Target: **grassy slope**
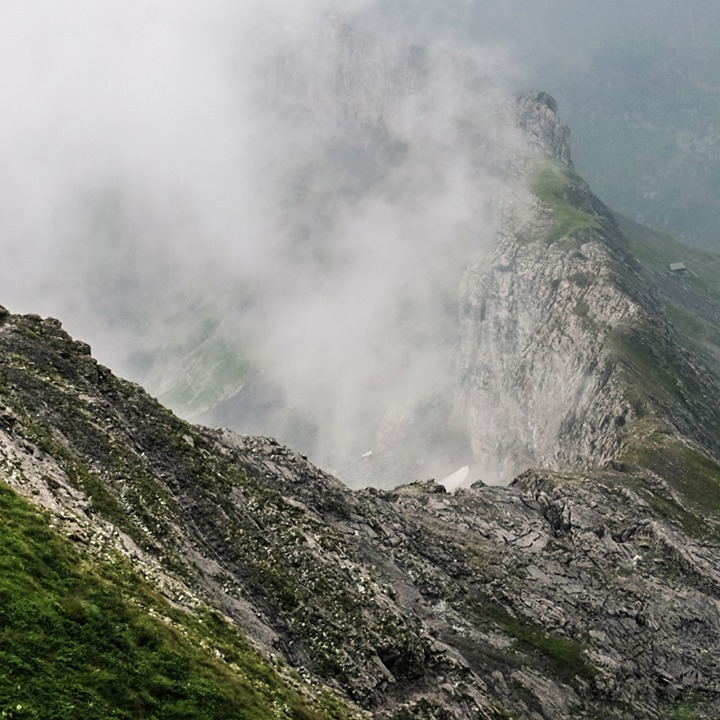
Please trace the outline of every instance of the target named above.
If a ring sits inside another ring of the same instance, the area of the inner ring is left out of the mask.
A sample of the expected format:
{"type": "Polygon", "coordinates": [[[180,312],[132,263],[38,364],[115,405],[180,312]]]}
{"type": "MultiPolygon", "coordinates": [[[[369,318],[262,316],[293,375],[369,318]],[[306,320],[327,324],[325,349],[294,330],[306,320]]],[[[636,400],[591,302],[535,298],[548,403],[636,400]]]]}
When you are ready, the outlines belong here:
{"type": "Polygon", "coordinates": [[[134,573],[127,562],[119,558],[112,564],[96,562],[80,554],[71,542],[51,529],[46,519],[5,485],[0,483],[0,695],[0,718],[128,718],[227,719],[298,718],[304,720],[348,717],[348,711],[329,694],[314,698],[289,686],[288,671],[282,676],[259,656],[237,632],[216,615],[204,612],[193,617],[170,606],[134,573]]]}
{"type": "MultiPolygon", "coordinates": [[[[685,246],[668,235],[654,231],[620,216],[616,216],[621,229],[641,267],[642,276],[655,293],[677,334],[677,340],[692,356],[700,358],[717,380],[720,376],[720,257],[685,246]],[[668,266],[673,262],[685,262],[692,272],[671,273],[668,266]]],[[[696,445],[677,437],[660,418],[647,417],[628,429],[628,444],[623,460],[631,465],[649,470],[665,479],[674,495],[665,497],[654,492],[644,497],[656,510],[679,523],[689,534],[701,537],[717,533],[720,526],[720,466],[696,445]]],[[[652,342],[643,342],[642,334],[633,337],[618,330],[609,337],[624,358],[634,378],[631,395],[664,398],[666,402],[684,403],[681,385],[672,367],[664,364],[664,358],[651,353],[652,342]]]]}
{"type": "Polygon", "coordinates": [[[568,192],[579,179],[568,167],[560,162],[545,158],[538,166],[533,174],[530,184],[530,191],[550,207],[554,214],[555,223],[548,238],[548,243],[554,242],[562,238],[571,236],[581,230],[594,228],[598,227],[598,218],[580,209],[567,199],[568,192]]]}
{"type": "Polygon", "coordinates": [[[643,276],[657,294],[682,343],[688,351],[701,357],[711,370],[720,378],[720,256],[688,247],[666,234],[657,232],[618,215],[617,219],[632,251],[642,266],[643,276]],[[685,262],[690,271],[678,273],[671,273],[668,266],[674,262],[685,262]]]}

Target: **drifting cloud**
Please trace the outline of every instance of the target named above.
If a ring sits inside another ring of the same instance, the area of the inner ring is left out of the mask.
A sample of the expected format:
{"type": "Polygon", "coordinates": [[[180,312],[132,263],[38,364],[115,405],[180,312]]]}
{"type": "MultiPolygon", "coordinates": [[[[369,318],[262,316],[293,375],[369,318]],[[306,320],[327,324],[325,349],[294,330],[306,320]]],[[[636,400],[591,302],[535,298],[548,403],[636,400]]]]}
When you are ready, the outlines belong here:
{"type": "Polygon", "coordinates": [[[504,171],[524,146],[512,120],[511,89],[537,79],[537,69],[581,63],[591,44],[644,23],[659,33],[682,27],[701,46],[704,31],[694,6],[682,17],[667,3],[587,7],[557,0],[539,9],[526,0],[440,3],[310,0],[300,2],[124,0],[0,1],[4,19],[0,32],[0,217],[2,302],[14,310],[59,315],[73,334],[91,341],[100,360],[144,383],[183,412],[295,441],[342,472],[371,449],[374,460],[395,454],[398,474],[445,475],[470,461],[461,430],[448,426],[453,390],[457,289],[467,263],[491,247],[495,228],[493,205],[504,171]]]}
{"type": "Polygon", "coordinates": [[[419,403],[450,390],[456,291],[468,258],[489,246],[493,236],[492,200],[509,157],[519,148],[496,51],[451,49],[439,41],[425,46],[354,32],[347,23],[372,10],[370,2],[172,2],[49,2],[34,1],[5,4],[0,41],[0,82],[5,110],[0,118],[0,223],[6,259],[0,271],[4,301],[11,309],[60,316],[72,333],[90,340],[101,360],[171,398],[183,374],[204,391],[175,394],[175,405],[186,412],[209,410],[217,400],[261,383],[258,404],[280,408],[263,419],[243,400],[228,418],[242,429],[284,433],[290,413],[306,437],[321,458],[351,458],[389,438],[402,436],[419,403]]]}

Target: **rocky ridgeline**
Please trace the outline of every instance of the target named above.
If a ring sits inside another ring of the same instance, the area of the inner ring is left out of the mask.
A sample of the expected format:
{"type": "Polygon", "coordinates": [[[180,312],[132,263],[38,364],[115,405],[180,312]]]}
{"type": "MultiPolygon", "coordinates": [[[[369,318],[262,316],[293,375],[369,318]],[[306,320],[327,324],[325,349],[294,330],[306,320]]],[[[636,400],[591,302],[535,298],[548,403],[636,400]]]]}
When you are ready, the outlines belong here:
{"type": "Polygon", "coordinates": [[[720,533],[713,498],[720,497],[720,469],[688,440],[663,472],[618,461],[602,471],[526,472],[505,489],[478,484],[452,495],[430,480],[386,491],[374,489],[353,492],[274,440],[191,426],[172,415],[137,386],[118,379],[91,358],[87,346],[73,341],[54,320],[4,314],[0,331],[0,462],[4,481],[51,513],[51,521],[67,534],[91,562],[120,551],[174,603],[189,610],[206,602],[237,624],[269,658],[283,658],[315,684],[333,687],[362,713],[395,718],[601,718],[716,717],[720,711],[720,533]],[[703,481],[700,501],[683,480],[703,481]]]}
{"type": "Polygon", "coordinates": [[[597,467],[620,455],[633,438],[629,428],[643,417],[661,418],[679,433],[692,437],[718,457],[720,391],[717,379],[682,349],[657,297],[646,284],[613,215],[574,172],[568,144],[569,132],[557,115],[554,99],[543,93],[518,98],[518,122],[538,150],[535,159],[523,165],[515,185],[508,188],[502,227],[492,257],[483,256],[468,268],[461,289],[461,327],[455,414],[465,422],[476,460],[489,478],[506,482],[528,467],[597,467]]]}

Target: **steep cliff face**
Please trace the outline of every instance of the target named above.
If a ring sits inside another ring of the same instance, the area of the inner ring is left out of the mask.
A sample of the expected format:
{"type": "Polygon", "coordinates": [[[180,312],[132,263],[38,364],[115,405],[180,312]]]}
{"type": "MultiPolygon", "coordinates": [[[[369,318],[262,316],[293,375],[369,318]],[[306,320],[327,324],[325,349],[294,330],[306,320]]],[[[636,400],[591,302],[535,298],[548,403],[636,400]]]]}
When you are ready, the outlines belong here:
{"type": "Polygon", "coordinates": [[[458,365],[458,408],[467,420],[470,440],[481,469],[490,479],[507,481],[521,470],[534,465],[556,468],[599,466],[620,455],[629,438],[628,429],[644,415],[657,415],[717,453],[717,378],[685,355],[657,297],[648,286],[612,213],[594,195],[574,172],[567,143],[568,131],[556,115],[554,102],[544,94],[519,98],[519,122],[539,148],[536,158],[522,169],[492,257],[483,257],[467,270],[461,291],[461,342],[458,365]],[[522,184],[528,183],[533,196],[520,205],[522,184]],[[691,399],[699,397],[712,400],[704,407],[691,399]]]}

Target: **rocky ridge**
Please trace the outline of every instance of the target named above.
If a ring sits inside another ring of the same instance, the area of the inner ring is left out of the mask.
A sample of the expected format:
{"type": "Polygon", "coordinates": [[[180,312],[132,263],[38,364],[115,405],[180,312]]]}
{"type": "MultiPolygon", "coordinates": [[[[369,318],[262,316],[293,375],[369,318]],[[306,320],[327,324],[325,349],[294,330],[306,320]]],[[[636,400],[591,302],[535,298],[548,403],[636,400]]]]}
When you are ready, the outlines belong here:
{"type": "Polygon", "coordinates": [[[496,249],[490,259],[483,255],[467,269],[461,289],[461,324],[456,411],[464,419],[480,470],[491,479],[509,480],[521,470],[537,465],[554,468],[599,466],[620,455],[631,438],[628,427],[647,414],[665,419],[679,432],[697,440],[718,457],[717,431],[720,420],[715,409],[720,398],[717,377],[683,349],[679,336],[662,310],[615,218],[574,172],[567,142],[570,135],[556,113],[555,101],[543,93],[519,98],[518,122],[538,148],[538,157],[520,170],[520,187],[511,193],[496,249]],[[521,192],[527,182],[534,195],[527,201],[521,192]]]}

